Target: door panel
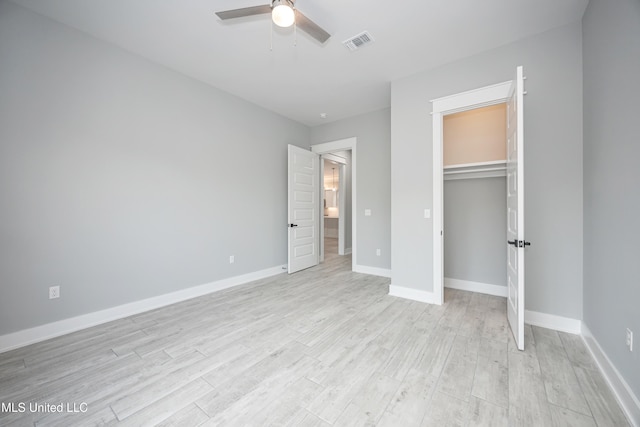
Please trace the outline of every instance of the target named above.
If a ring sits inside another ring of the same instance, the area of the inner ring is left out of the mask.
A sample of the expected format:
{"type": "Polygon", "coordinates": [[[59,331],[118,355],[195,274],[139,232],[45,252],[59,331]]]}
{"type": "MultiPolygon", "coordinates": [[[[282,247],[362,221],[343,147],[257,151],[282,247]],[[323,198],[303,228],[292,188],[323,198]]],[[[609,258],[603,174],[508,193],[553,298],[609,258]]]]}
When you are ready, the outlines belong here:
{"type": "Polygon", "coordinates": [[[319,167],[319,156],[312,152],[289,144],[288,149],[288,272],[292,273],[318,264],[319,199],[318,195],[320,190],[319,181],[320,176],[319,167]]]}
{"type": "Polygon", "coordinates": [[[507,104],[507,235],[508,255],[507,264],[508,286],[507,317],[517,345],[519,350],[524,350],[524,297],[525,283],[524,274],[525,262],[524,211],[524,186],[523,173],[524,116],[523,112],[524,86],[523,68],[518,66],[507,104]]]}

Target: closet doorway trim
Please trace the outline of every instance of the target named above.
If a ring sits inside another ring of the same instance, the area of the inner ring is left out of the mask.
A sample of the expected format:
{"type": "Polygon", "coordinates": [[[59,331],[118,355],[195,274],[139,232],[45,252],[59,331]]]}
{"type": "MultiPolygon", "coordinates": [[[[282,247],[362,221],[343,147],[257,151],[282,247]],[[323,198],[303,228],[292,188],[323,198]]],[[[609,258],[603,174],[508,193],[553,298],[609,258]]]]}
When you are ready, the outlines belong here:
{"type": "Polygon", "coordinates": [[[447,115],[506,102],[513,80],[431,100],[432,106],[433,138],[433,274],[433,284],[434,300],[436,304],[442,305],[444,301],[444,283],[443,226],[443,118],[447,115]]]}

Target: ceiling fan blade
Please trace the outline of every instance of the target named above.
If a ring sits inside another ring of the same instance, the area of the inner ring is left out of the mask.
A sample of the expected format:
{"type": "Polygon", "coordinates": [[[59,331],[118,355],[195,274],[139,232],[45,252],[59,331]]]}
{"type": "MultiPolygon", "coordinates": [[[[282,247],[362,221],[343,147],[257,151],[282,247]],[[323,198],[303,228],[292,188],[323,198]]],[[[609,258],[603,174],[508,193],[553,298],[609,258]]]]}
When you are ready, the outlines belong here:
{"type": "Polygon", "coordinates": [[[321,43],[323,43],[330,38],[330,34],[323,29],[312,21],[299,11],[300,10],[295,9],[295,16],[296,24],[298,28],[304,31],[317,40],[321,43]]]}
{"type": "Polygon", "coordinates": [[[263,14],[271,13],[272,10],[270,5],[262,5],[260,6],[256,6],[224,11],[215,12],[218,17],[222,20],[232,19],[237,18],[256,15],[263,14]]]}

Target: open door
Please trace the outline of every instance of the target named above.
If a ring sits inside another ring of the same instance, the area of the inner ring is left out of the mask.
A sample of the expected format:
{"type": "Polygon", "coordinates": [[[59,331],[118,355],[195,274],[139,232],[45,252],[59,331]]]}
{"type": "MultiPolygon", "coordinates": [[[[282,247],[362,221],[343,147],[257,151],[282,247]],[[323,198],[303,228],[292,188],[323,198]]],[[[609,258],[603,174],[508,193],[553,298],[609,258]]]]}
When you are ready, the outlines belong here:
{"type": "Polygon", "coordinates": [[[517,345],[519,350],[524,350],[525,264],[525,246],[530,244],[525,241],[524,228],[524,176],[523,169],[524,117],[523,113],[524,85],[523,69],[521,65],[517,70],[516,77],[511,88],[507,102],[507,236],[508,240],[507,279],[508,290],[507,309],[507,317],[517,345]]]}
{"type": "Polygon", "coordinates": [[[288,274],[319,264],[319,242],[318,233],[320,224],[319,219],[319,194],[320,188],[319,155],[310,151],[289,144],[288,149],[288,274]]]}

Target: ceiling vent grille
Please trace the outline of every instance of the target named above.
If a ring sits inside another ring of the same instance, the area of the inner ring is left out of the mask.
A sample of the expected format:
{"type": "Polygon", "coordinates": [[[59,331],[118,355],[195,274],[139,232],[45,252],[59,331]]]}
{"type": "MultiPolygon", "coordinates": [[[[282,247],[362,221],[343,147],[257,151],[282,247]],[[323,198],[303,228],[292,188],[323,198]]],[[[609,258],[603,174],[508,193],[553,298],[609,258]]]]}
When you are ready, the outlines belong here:
{"type": "Polygon", "coordinates": [[[342,42],[350,51],[354,51],[374,41],[374,39],[368,31],[363,32],[353,37],[342,42]]]}

